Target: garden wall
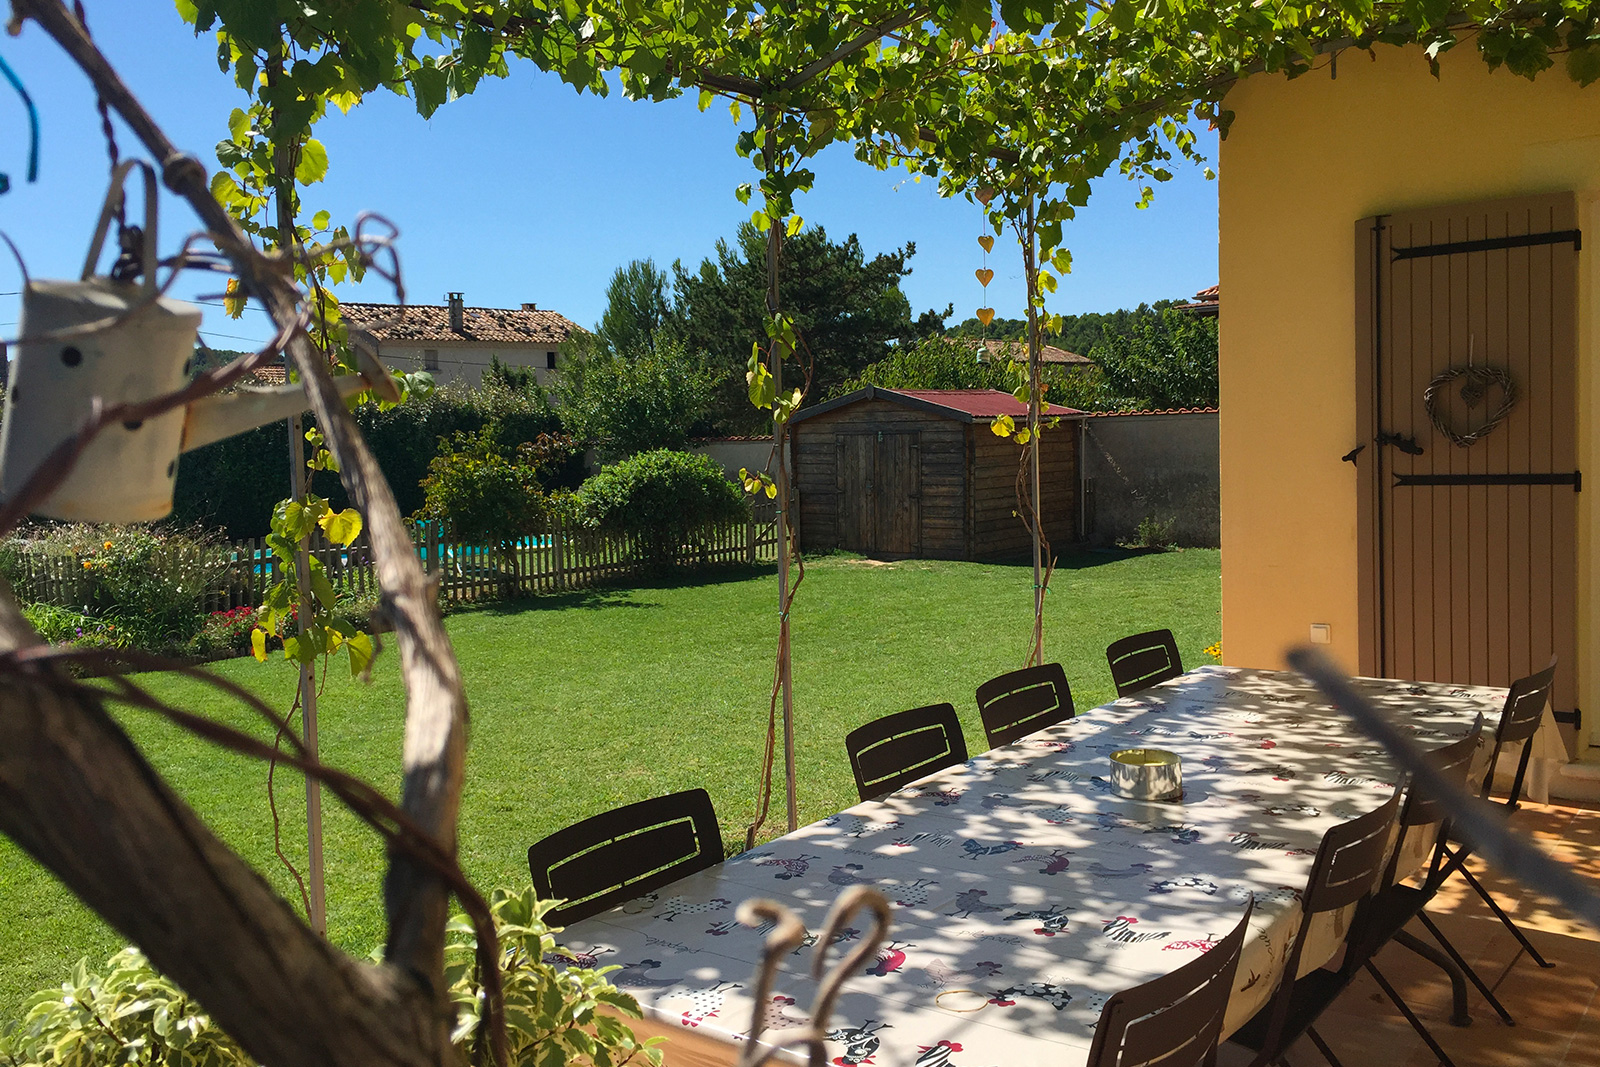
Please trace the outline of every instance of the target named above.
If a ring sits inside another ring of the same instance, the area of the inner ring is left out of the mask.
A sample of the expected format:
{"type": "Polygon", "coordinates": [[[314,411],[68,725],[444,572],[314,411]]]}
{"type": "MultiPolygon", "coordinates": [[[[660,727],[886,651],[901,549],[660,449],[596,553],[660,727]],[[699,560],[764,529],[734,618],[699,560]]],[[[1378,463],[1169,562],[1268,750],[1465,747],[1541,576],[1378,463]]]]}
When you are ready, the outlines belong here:
{"type": "Polygon", "coordinates": [[[1215,409],[1151,413],[1119,413],[1093,416],[1085,420],[1081,467],[1086,540],[1101,544],[1135,539],[1140,523],[1147,518],[1174,523],[1172,538],[1180,545],[1214,547],[1220,544],[1219,414],[1215,409]]]}
{"type": "Polygon", "coordinates": [[[730,477],[737,481],[741,467],[753,472],[766,470],[772,451],[772,438],[755,436],[706,439],[692,443],[688,451],[707,455],[719,464],[730,477]]]}

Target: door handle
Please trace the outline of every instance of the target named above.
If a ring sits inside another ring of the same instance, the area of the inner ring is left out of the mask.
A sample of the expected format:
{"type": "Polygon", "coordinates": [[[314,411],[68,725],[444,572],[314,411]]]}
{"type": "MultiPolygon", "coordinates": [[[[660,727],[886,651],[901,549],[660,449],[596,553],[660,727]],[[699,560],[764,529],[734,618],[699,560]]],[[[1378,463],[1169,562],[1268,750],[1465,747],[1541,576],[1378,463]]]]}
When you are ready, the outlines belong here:
{"type": "Polygon", "coordinates": [[[1418,443],[1414,437],[1391,432],[1379,432],[1374,440],[1377,445],[1392,445],[1403,453],[1414,456],[1424,455],[1424,448],[1418,443]]]}

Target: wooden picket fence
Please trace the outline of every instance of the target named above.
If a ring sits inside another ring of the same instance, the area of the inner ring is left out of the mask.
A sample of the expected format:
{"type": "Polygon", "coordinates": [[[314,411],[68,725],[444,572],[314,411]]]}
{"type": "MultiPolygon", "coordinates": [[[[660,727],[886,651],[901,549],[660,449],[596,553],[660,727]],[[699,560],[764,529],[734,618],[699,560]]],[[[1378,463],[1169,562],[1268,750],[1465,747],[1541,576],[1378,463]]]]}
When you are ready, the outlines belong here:
{"type": "MultiPolygon", "coordinates": [[[[412,528],[413,544],[426,569],[439,580],[442,598],[452,603],[516,599],[535,594],[564,592],[638,576],[649,568],[641,546],[631,537],[556,521],[544,532],[523,538],[511,551],[444,540],[436,523],[412,528]]],[[[209,570],[203,610],[211,612],[258,605],[279,576],[277,561],[261,537],[207,549],[179,549],[195,557],[172,560],[172,567],[192,573],[209,570]]],[[[764,503],[755,507],[747,520],[713,524],[694,532],[680,549],[680,568],[775,562],[779,535],[774,506],[764,503]]],[[[22,553],[14,562],[17,593],[24,599],[75,608],[85,605],[94,581],[76,557],[22,553]]],[[[321,561],[332,584],[361,597],[376,591],[377,584],[369,542],[365,531],[348,548],[329,544],[318,531],[313,536],[310,551],[321,561]]]]}

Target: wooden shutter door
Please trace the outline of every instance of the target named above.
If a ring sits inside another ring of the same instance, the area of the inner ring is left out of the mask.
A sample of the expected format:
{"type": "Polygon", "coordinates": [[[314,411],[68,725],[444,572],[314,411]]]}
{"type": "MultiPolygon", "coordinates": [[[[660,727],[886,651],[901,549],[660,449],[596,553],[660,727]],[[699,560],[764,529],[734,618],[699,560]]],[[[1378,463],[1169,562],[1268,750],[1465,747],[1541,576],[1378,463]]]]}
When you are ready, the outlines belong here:
{"type": "Polygon", "coordinates": [[[921,551],[920,492],[920,432],[886,431],[878,435],[875,473],[877,529],[875,548],[886,556],[919,556],[921,551]]]}
{"type": "Polygon", "coordinates": [[[1576,685],[1576,466],[1575,403],[1577,236],[1573,196],[1558,194],[1384,216],[1358,225],[1358,328],[1366,351],[1358,381],[1362,531],[1363,669],[1393,677],[1501,686],[1544,667],[1553,653],[1561,659],[1552,700],[1559,711],[1574,708],[1576,685]],[[1508,373],[1517,397],[1500,423],[1471,444],[1460,446],[1444,430],[1466,437],[1487,423],[1505,397],[1495,383],[1473,387],[1466,372],[1442,379],[1451,368],[1492,368],[1508,373]],[[1423,398],[1432,383],[1443,430],[1431,419],[1423,398]]]}
{"type": "Polygon", "coordinates": [[[836,438],[838,451],[838,501],[839,547],[847,551],[865,553],[875,551],[876,523],[873,500],[874,437],[871,433],[840,433],[836,438]]]}

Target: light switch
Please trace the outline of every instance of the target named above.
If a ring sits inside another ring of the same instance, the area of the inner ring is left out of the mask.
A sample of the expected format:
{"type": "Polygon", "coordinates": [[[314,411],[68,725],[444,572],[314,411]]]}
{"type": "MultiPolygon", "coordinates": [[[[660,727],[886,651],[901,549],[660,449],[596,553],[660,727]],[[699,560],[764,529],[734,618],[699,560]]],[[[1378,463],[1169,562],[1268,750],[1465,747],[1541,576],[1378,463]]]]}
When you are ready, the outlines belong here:
{"type": "Polygon", "coordinates": [[[1324,623],[1312,623],[1310,627],[1310,642],[1314,644],[1331,644],[1331,625],[1324,623]]]}

